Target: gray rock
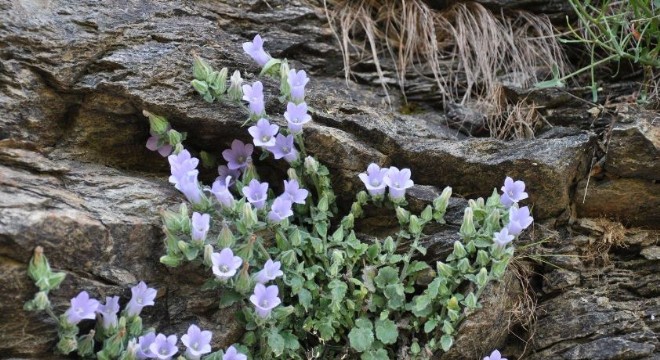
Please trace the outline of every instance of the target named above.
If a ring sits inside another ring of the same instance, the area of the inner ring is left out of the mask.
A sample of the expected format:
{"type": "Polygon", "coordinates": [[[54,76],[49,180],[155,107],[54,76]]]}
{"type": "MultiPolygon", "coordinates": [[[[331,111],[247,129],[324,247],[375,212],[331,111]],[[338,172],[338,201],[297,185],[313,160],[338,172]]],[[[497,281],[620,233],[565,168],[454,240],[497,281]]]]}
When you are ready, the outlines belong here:
{"type": "Polygon", "coordinates": [[[632,114],[626,114],[628,119],[623,118],[612,127],[605,163],[605,170],[615,176],[627,178],[634,178],[655,181],[660,180],[660,118],[657,113],[637,111],[632,114]]]}

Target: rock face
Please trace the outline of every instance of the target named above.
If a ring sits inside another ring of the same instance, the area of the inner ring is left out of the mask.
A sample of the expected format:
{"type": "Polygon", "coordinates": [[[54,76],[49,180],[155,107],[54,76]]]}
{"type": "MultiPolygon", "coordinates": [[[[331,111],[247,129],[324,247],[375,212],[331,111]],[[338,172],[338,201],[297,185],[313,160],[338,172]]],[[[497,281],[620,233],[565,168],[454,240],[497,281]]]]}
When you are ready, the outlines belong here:
{"type": "MultiPolygon", "coordinates": [[[[272,56],[290,58],[294,67],[307,69],[313,75],[309,90],[314,122],[306,131],[306,147],[331,169],[340,200],[345,204],[361,186],[357,177],[371,162],[411,168],[416,183],[439,188],[451,185],[456,193],[465,197],[488,196],[508,176],[525,179],[537,222],[562,226],[574,211],[583,216],[631,214],[636,208],[622,201],[633,183],[641,184],[637,206],[647,206],[644,214],[629,223],[657,227],[658,191],[657,121],[622,124],[614,129],[605,169],[617,185],[610,188],[592,183],[585,205],[578,204],[596,142],[593,133],[568,130],[534,140],[508,142],[467,137],[445,126],[445,115],[429,109],[409,115],[394,114],[374,88],[346,83],[335,75],[341,71],[341,57],[321,8],[312,1],[193,1],[177,2],[145,1],[46,1],[16,0],[0,4],[0,201],[0,299],[0,354],[7,357],[51,358],[55,327],[47,318],[22,311],[22,305],[36,291],[26,275],[27,262],[35,246],[42,245],[54,268],[68,273],[67,279],[51,300],[61,309],[82,288],[97,296],[118,294],[128,299],[127,286],[143,279],[160,291],[148,322],[164,331],[181,332],[192,320],[216,332],[214,349],[238,340],[242,330],[232,319],[231,310],[217,310],[217,292],[199,292],[206,275],[199,270],[170,271],[157,262],[163,251],[159,211],[182,200],[167,182],[167,162],[144,148],[149,125],[141,114],[143,109],[168,117],[176,129],[188,132],[187,147],[219,154],[236,137],[248,141],[242,109],[235,105],[203,102],[190,87],[192,51],[209,60],[212,66],[259,72],[239,46],[260,31],[272,56]],[[599,206],[597,194],[620,206],[614,213],[599,206]]],[[[555,274],[542,268],[555,280],[541,286],[550,293],[542,298],[537,334],[544,334],[529,358],[589,359],[603,342],[609,347],[602,359],[652,358],[660,353],[657,321],[648,320],[657,313],[657,250],[647,241],[629,245],[634,257],[614,257],[613,280],[604,290],[618,289],[615,295],[588,295],[593,287],[603,286],[587,264],[555,274]],[[555,325],[570,320],[577,330],[580,321],[561,318],[575,309],[592,323],[590,329],[566,333],[555,325]],[[613,324],[611,330],[601,331],[606,324],[613,324]]],[[[468,351],[455,356],[476,357],[505,343],[506,334],[502,328],[482,349],[465,343],[468,351]]],[[[428,235],[435,254],[442,255],[455,232],[447,231],[428,235]]],[[[464,325],[465,334],[484,334],[485,320],[464,325]]],[[[280,114],[283,110],[277,98],[268,97],[267,112],[280,114]]],[[[262,165],[276,173],[282,168],[268,161],[262,165]]],[[[568,235],[559,242],[566,246],[576,239],[568,235]]],[[[266,89],[275,89],[275,82],[265,79],[266,89]]],[[[482,319],[495,319],[492,311],[482,319]]],[[[215,175],[202,174],[207,181],[215,175]]]]}

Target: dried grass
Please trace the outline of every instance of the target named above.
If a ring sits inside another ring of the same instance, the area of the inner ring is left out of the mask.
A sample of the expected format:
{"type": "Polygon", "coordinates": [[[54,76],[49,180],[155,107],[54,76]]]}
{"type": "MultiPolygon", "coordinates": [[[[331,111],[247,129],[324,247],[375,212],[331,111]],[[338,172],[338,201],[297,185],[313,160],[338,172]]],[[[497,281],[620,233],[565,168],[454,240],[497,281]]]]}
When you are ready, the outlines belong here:
{"type": "MultiPolygon", "coordinates": [[[[540,80],[539,75],[546,76],[554,65],[562,75],[567,67],[564,55],[554,35],[554,30],[548,18],[520,11],[507,14],[495,14],[478,3],[466,2],[456,3],[444,11],[437,11],[430,8],[421,0],[324,0],[327,15],[332,29],[339,43],[343,56],[345,76],[348,80],[351,76],[351,65],[369,59],[373,60],[381,84],[387,93],[386,77],[379,58],[385,54],[393,60],[397,84],[405,95],[407,76],[412,70],[418,77],[428,78],[429,71],[444,102],[459,102],[463,104],[472,101],[496,105],[499,90],[504,82],[510,86],[527,87],[540,80]]],[[[507,120],[516,122],[505,127],[518,130],[512,131],[513,136],[529,136],[529,129],[520,128],[521,120],[534,120],[529,108],[522,105],[507,112],[512,116],[500,117],[496,121],[507,120]]],[[[501,130],[495,137],[506,137],[501,130]]]]}
{"type": "Polygon", "coordinates": [[[583,248],[583,254],[585,263],[592,263],[596,265],[601,265],[605,266],[610,264],[609,252],[612,247],[626,247],[625,241],[626,231],[625,227],[620,222],[614,222],[604,218],[592,219],[593,232],[596,236],[588,245],[583,248]]]}

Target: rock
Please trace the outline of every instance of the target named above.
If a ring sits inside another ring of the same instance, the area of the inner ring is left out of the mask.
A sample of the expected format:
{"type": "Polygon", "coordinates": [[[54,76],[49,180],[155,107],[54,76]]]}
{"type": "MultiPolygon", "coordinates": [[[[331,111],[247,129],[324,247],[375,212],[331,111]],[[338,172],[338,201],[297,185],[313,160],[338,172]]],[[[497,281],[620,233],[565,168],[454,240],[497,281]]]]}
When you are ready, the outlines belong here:
{"type": "Polygon", "coordinates": [[[557,269],[545,274],[544,273],[543,286],[543,291],[546,293],[551,293],[555,291],[564,289],[573,286],[578,285],[580,279],[579,274],[561,269],[557,269]]]}
{"type": "Polygon", "coordinates": [[[657,117],[657,113],[636,111],[632,114],[622,114],[620,119],[612,128],[606,156],[605,169],[608,173],[618,177],[656,181],[660,180],[660,122],[657,117]]]}
{"type": "Polygon", "coordinates": [[[651,246],[647,248],[645,248],[639,253],[644,257],[649,260],[660,260],[660,247],[658,246],[651,246]]]}
{"type": "Polygon", "coordinates": [[[652,181],[641,179],[628,179],[624,178],[616,179],[607,177],[602,180],[591,179],[587,188],[587,181],[584,180],[577,184],[574,200],[578,217],[599,217],[603,216],[621,221],[630,226],[643,226],[648,228],[657,229],[660,225],[660,185],[652,181]]]}

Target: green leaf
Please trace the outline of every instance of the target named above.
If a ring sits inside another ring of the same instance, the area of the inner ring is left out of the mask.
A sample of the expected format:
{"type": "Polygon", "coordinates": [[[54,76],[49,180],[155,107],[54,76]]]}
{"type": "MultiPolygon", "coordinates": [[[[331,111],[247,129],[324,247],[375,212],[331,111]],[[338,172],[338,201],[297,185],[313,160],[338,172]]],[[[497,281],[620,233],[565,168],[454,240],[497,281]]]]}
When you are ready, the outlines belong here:
{"type": "Polygon", "coordinates": [[[424,325],[424,331],[425,333],[429,333],[435,329],[437,327],[438,323],[438,322],[437,318],[433,317],[434,318],[430,318],[424,325]]]}
{"type": "Polygon", "coordinates": [[[298,296],[299,302],[303,307],[308,312],[311,306],[312,299],[312,295],[310,291],[306,289],[302,289],[298,292],[298,296]]]}
{"type": "Polygon", "coordinates": [[[373,328],[373,324],[372,323],[369,319],[365,318],[360,318],[355,321],[355,325],[360,328],[372,329],[373,328]]]}
{"type": "Polygon", "coordinates": [[[316,325],[316,328],[319,332],[320,338],[326,341],[327,341],[331,340],[335,332],[335,330],[333,324],[332,318],[328,317],[319,320],[316,325]]]}
{"type": "Polygon", "coordinates": [[[275,355],[276,357],[281,355],[284,351],[285,346],[286,344],[285,339],[277,332],[278,331],[274,329],[269,333],[268,338],[268,344],[271,349],[275,355]]]}
{"type": "Polygon", "coordinates": [[[290,331],[285,331],[280,333],[280,335],[284,338],[285,344],[285,348],[294,351],[299,349],[300,348],[300,344],[297,337],[290,331]]]}
{"type": "Polygon", "coordinates": [[[380,269],[377,276],[374,278],[376,285],[380,288],[385,288],[387,285],[397,283],[399,280],[398,276],[399,276],[398,270],[392,267],[388,266],[380,269]]]}
{"type": "Polygon", "coordinates": [[[446,352],[452,347],[453,343],[453,337],[449,335],[443,335],[441,338],[441,346],[444,352],[446,352]]]}
{"type": "Polygon", "coordinates": [[[381,349],[376,350],[372,350],[368,352],[362,354],[360,359],[363,360],[389,360],[388,354],[386,350],[381,348],[381,349]]]}
{"type": "Polygon", "coordinates": [[[226,308],[243,299],[243,295],[242,295],[235,291],[230,289],[228,289],[223,291],[221,296],[220,298],[219,307],[222,308],[226,308]]]}
{"type": "Polygon", "coordinates": [[[388,300],[388,307],[392,309],[397,309],[403,306],[405,301],[404,287],[400,284],[389,284],[385,289],[384,294],[388,300]]]}
{"type": "Polygon", "coordinates": [[[350,331],[348,335],[351,347],[359,352],[364,352],[370,349],[373,343],[374,339],[373,331],[371,329],[362,327],[355,327],[350,331]]]}
{"type": "Polygon", "coordinates": [[[328,223],[324,221],[314,222],[314,228],[317,234],[322,238],[326,238],[327,236],[328,227],[328,223]]]}
{"type": "Polygon", "coordinates": [[[414,301],[415,305],[414,306],[414,310],[419,311],[423,311],[428,306],[431,304],[431,297],[428,295],[422,295],[415,297],[414,301]]]}
{"type": "Polygon", "coordinates": [[[394,344],[398,337],[398,330],[396,324],[392,320],[386,319],[385,320],[377,319],[375,325],[376,335],[377,339],[381,341],[384,344],[394,344]]]}
{"type": "Polygon", "coordinates": [[[429,269],[430,267],[427,263],[419,261],[413,261],[408,267],[406,272],[406,276],[424,270],[429,269]]]}

